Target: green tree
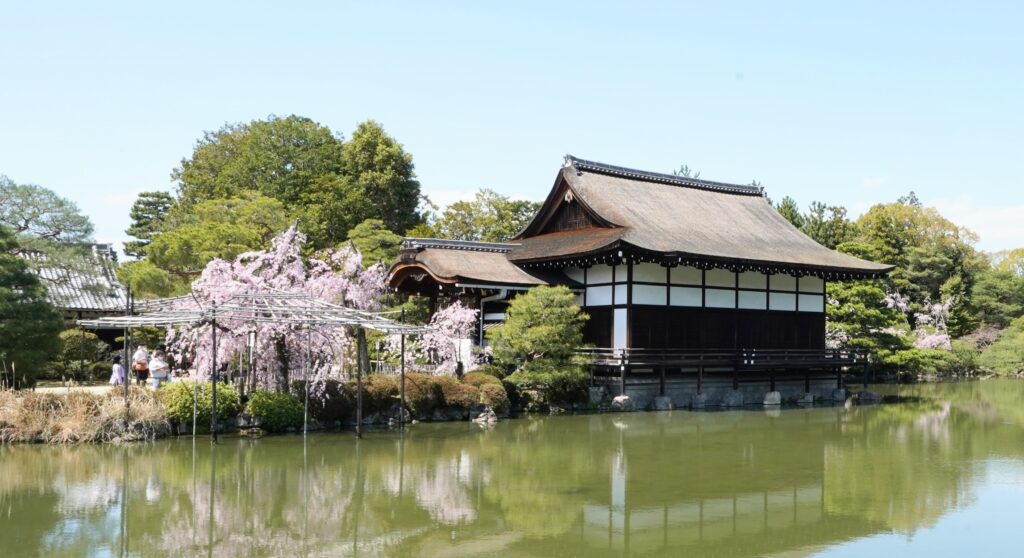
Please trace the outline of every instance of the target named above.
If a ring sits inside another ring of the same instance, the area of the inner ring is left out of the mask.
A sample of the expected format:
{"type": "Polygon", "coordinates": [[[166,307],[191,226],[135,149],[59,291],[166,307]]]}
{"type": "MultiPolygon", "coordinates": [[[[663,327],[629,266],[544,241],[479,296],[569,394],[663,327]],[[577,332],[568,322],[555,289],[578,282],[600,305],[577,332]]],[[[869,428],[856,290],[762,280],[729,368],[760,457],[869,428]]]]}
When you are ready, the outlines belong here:
{"type": "Polygon", "coordinates": [[[358,198],[369,201],[373,204],[363,210],[368,212],[355,218],[356,224],[368,218],[381,219],[389,230],[404,232],[421,222],[422,218],[417,210],[421,200],[419,183],[416,179],[412,157],[395,139],[386,134],[382,126],[373,120],[369,120],[359,125],[348,142],[343,145],[343,156],[345,171],[355,187],[358,198]]]}
{"type": "Polygon", "coordinates": [[[999,374],[1019,374],[1024,373],[1024,318],[1017,318],[1007,329],[1000,338],[983,352],[979,359],[979,363],[982,367],[999,374]]]}
{"type": "Polygon", "coordinates": [[[1010,271],[1019,277],[1024,277],[1024,248],[1018,248],[1007,252],[1001,257],[996,266],[998,269],[1010,271]]]}
{"type": "Polygon", "coordinates": [[[381,262],[388,266],[396,260],[401,249],[402,237],[387,229],[382,220],[375,219],[367,219],[348,232],[348,239],[359,251],[363,258],[364,267],[381,262]]]}
{"type": "MultiPolygon", "coordinates": [[[[273,236],[289,226],[289,218],[283,204],[279,201],[255,192],[246,192],[237,197],[201,201],[186,212],[182,207],[175,207],[168,219],[169,225],[166,230],[156,235],[146,249],[151,264],[169,274],[173,281],[190,281],[200,273],[209,261],[215,258],[230,260],[242,252],[265,248],[273,236]]],[[[137,272],[153,273],[148,267],[138,266],[137,272]]],[[[140,292],[147,289],[140,287],[140,292]]]]}
{"type": "Polygon", "coordinates": [[[124,232],[139,240],[124,242],[124,251],[127,255],[137,258],[143,258],[145,254],[145,248],[159,231],[174,202],[174,198],[169,193],[158,191],[140,193],[129,212],[133,224],[124,232]]]}
{"type": "Polygon", "coordinates": [[[483,189],[476,193],[474,200],[456,202],[450,205],[433,225],[439,237],[460,240],[499,242],[509,240],[526,227],[539,209],[540,204],[536,202],[510,199],[492,190],[483,189]]]}
{"type": "Polygon", "coordinates": [[[979,274],[975,283],[972,296],[972,303],[975,316],[983,323],[1002,328],[1007,327],[1012,320],[1024,315],[1024,277],[1016,275],[1011,271],[997,268],[986,270],[979,274]]]}
{"type": "Polygon", "coordinates": [[[87,217],[81,213],[74,203],[41,186],[16,184],[6,177],[0,175],[0,225],[12,231],[17,241],[9,246],[10,253],[25,254],[33,253],[43,256],[27,260],[31,267],[45,266],[67,270],[86,271],[92,267],[88,262],[89,254],[86,243],[91,241],[93,226],[87,217]]]}
{"type": "Polygon", "coordinates": [[[542,285],[516,297],[508,306],[503,324],[488,331],[495,363],[506,371],[513,372],[506,378],[510,382],[524,388],[535,388],[543,392],[549,401],[571,400],[577,398],[585,385],[587,376],[581,365],[574,359],[573,351],[582,345],[582,329],[588,317],[576,304],[574,294],[565,286],[550,287],[542,285]]]}
{"type": "Polygon", "coordinates": [[[808,213],[801,218],[803,232],[819,243],[833,250],[842,243],[853,240],[857,234],[857,225],[845,217],[847,213],[846,208],[839,206],[827,206],[820,202],[812,202],[808,213]]]}
{"type": "Polygon", "coordinates": [[[189,284],[184,278],[175,279],[170,273],[157,267],[149,259],[122,263],[116,270],[117,280],[123,285],[130,286],[135,297],[140,298],[147,298],[164,297],[186,292],[189,284]]]}
{"type": "Polygon", "coordinates": [[[9,373],[15,370],[15,386],[30,385],[46,363],[60,348],[58,335],[63,327],[61,316],[47,301],[45,288],[29,269],[24,259],[13,254],[17,249],[17,242],[14,235],[4,226],[0,225],[0,361],[9,373]]]}
{"type": "Polygon", "coordinates": [[[780,203],[776,205],[776,210],[794,226],[802,229],[804,225],[804,221],[796,201],[791,197],[787,196],[782,199],[780,203]]]}

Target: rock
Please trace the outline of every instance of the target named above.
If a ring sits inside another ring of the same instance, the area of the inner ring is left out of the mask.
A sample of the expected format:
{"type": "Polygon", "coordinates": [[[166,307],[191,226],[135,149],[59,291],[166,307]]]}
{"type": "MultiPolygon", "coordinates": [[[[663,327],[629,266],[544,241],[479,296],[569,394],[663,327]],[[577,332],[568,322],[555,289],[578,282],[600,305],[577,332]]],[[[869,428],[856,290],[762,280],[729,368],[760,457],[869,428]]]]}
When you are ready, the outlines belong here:
{"type": "Polygon", "coordinates": [[[635,411],[635,405],[629,396],[625,395],[620,395],[613,398],[611,405],[611,410],[616,411],[635,411]]]}
{"type": "Polygon", "coordinates": [[[879,394],[869,391],[865,391],[858,392],[857,396],[857,400],[858,404],[876,404],[881,402],[882,398],[879,394]]]}
{"type": "Polygon", "coordinates": [[[724,395],[721,405],[723,407],[731,408],[742,407],[744,404],[743,394],[738,390],[731,390],[724,395]]]}
{"type": "Polygon", "coordinates": [[[236,426],[241,429],[248,428],[251,423],[250,417],[246,414],[242,413],[237,416],[236,421],[236,426]]]}
{"type": "Polygon", "coordinates": [[[474,418],[472,419],[474,423],[483,424],[492,424],[497,422],[498,418],[494,411],[489,406],[486,409],[474,418]]]}
{"type": "Polygon", "coordinates": [[[693,409],[704,409],[707,403],[707,398],[706,394],[702,393],[696,393],[691,397],[690,406],[693,409]]]}
{"type": "Polygon", "coordinates": [[[606,399],[606,392],[603,386],[596,387],[590,387],[588,391],[588,400],[590,404],[594,405],[598,405],[606,399]]]}
{"type": "Polygon", "coordinates": [[[430,418],[431,420],[436,422],[440,422],[445,420],[445,416],[443,410],[440,408],[435,408],[430,418]]]}
{"type": "Polygon", "coordinates": [[[780,406],[782,402],[782,397],[780,391],[771,391],[766,394],[763,403],[764,406],[780,406]]]}
{"type": "Polygon", "coordinates": [[[846,400],[846,390],[842,388],[837,388],[832,391],[832,401],[845,402],[846,400]]]}
{"type": "Polygon", "coordinates": [[[371,425],[376,424],[380,421],[380,417],[379,413],[372,413],[362,418],[362,424],[367,425],[371,425]]]}
{"type": "Polygon", "coordinates": [[[658,411],[671,410],[675,409],[671,398],[667,396],[659,396],[654,398],[651,404],[651,410],[658,411]]]}
{"type": "Polygon", "coordinates": [[[813,405],[814,401],[814,396],[811,392],[806,392],[803,397],[797,400],[797,404],[802,405],[813,405]]]}
{"type": "Polygon", "coordinates": [[[553,404],[549,406],[549,415],[563,415],[567,413],[567,409],[563,407],[553,404]]]}

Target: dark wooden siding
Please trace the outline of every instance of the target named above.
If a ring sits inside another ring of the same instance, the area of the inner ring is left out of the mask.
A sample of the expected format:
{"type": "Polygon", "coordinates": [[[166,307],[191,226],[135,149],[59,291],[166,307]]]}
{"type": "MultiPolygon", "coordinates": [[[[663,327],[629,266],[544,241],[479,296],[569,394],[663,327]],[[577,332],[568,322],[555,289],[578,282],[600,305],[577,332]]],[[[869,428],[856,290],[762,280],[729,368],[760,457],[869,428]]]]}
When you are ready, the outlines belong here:
{"type": "MultiPolygon", "coordinates": [[[[633,306],[632,311],[631,344],[633,348],[709,349],[823,349],[825,345],[825,315],[817,313],[781,312],[679,307],[633,306]]],[[[607,312],[606,323],[595,324],[593,335],[602,331],[610,341],[611,315],[607,312]]],[[[610,343],[600,344],[596,336],[587,339],[596,346],[609,347],[610,343]]],[[[594,314],[596,309],[589,309],[588,313],[594,314]]]]}

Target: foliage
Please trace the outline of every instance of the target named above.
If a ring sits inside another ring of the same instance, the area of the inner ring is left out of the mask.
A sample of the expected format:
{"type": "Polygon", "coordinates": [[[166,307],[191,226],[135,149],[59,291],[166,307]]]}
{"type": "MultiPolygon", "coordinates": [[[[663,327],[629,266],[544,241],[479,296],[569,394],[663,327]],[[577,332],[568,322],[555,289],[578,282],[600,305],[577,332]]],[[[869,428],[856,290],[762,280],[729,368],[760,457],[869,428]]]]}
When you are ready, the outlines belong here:
{"type": "Polygon", "coordinates": [[[256,390],[250,396],[245,408],[246,413],[260,422],[260,427],[271,432],[279,432],[291,428],[298,428],[302,426],[304,415],[304,405],[298,398],[289,393],[281,393],[263,390],[256,390]]]}
{"type": "Polygon", "coordinates": [[[166,297],[187,290],[187,282],[181,279],[176,279],[166,271],[158,267],[148,260],[139,260],[122,263],[117,269],[116,274],[117,280],[123,285],[129,286],[132,290],[134,296],[140,299],[145,298],[151,298],[166,297]]]}
{"type": "Polygon", "coordinates": [[[279,201],[254,192],[244,192],[235,197],[204,200],[188,208],[187,213],[183,208],[176,209],[168,219],[168,229],[156,235],[146,249],[149,263],[178,279],[191,280],[198,276],[210,261],[216,259],[233,259],[242,253],[266,248],[275,234],[289,225],[284,205],[279,201]]]}
{"type": "Polygon", "coordinates": [[[473,201],[458,201],[447,207],[434,225],[437,237],[461,240],[499,242],[509,240],[525,228],[533,218],[540,206],[538,202],[511,199],[488,189],[483,189],[477,192],[473,201]]]}
{"type": "Polygon", "coordinates": [[[977,319],[982,323],[1004,328],[1014,319],[1024,315],[1024,277],[1006,269],[994,268],[981,272],[976,279],[972,295],[972,305],[977,319]]]}
{"type": "Polygon", "coordinates": [[[432,375],[417,373],[406,373],[405,378],[405,398],[407,407],[413,416],[429,416],[443,401],[439,386],[432,375]]]}
{"type": "Polygon", "coordinates": [[[350,198],[364,201],[362,212],[356,211],[353,217],[353,224],[372,218],[380,219],[388,230],[404,231],[415,226],[423,220],[417,211],[420,200],[420,184],[416,179],[411,154],[405,152],[402,146],[386,133],[380,123],[370,120],[358,125],[351,138],[343,147],[344,169],[354,188],[350,198]]]}
{"type": "Polygon", "coordinates": [[[465,383],[479,388],[485,385],[491,384],[492,385],[501,385],[501,380],[493,375],[483,372],[482,373],[478,367],[477,371],[471,372],[465,375],[462,379],[465,383]]]}
{"type": "Polygon", "coordinates": [[[347,240],[362,254],[364,262],[373,264],[380,263],[389,266],[397,259],[401,248],[402,237],[387,229],[383,222],[378,219],[367,219],[349,231],[347,240]]]}
{"type": "Polygon", "coordinates": [[[138,240],[124,242],[124,254],[137,258],[145,257],[145,248],[151,241],[156,233],[160,231],[164,220],[172,207],[174,199],[169,193],[160,191],[150,191],[139,194],[130,211],[132,223],[125,232],[138,240]]]}
{"type": "Polygon", "coordinates": [[[129,411],[126,416],[124,392],[119,390],[106,394],[95,394],[82,392],[60,393],[17,393],[0,391],[0,443],[22,442],[66,443],[151,440],[168,434],[170,429],[166,412],[154,394],[142,388],[130,388],[129,393],[129,411]]]}
{"type": "Polygon", "coordinates": [[[533,363],[539,361],[556,365],[569,362],[573,351],[582,344],[582,328],[588,318],[575,303],[575,295],[565,286],[552,287],[539,286],[512,300],[506,312],[506,320],[501,326],[491,329],[488,334],[492,342],[494,361],[510,370],[528,367],[533,363]]]}
{"type": "Polygon", "coordinates": [[[796,201],[792,197],[786,196],[775,207],[778,212],[799,230],[803,227],[804,219],[800,212],[799,208],[796,201]]]}
{"type": "Polygon", "coordinates": [[[45,298],[46,290],[37,277],[29,271],[28,266],[22,258],[12,254],[17,244],[13,235],[4,227],[0,225],[0,368],[3,372],[3,379],[0,384],[9,386],[13,383],[15,387],[31,385],[43,366],[60,348],[59,333],[63,328],[61,316],[45,298]]]}
{"type": "Polygon", "coordinates": [[[541,286],[513,299],[506,312],[506,321],[500,326],[489,331],[495,363],[512,372],[505,380],[521,389],[538,388],[550,402],[579,400],[584,391],[587,375],[580,364],[574,360],[573,351],[582,344],[582,328],[588,316],[580,311],[573,294],[564,286],[553,287],[541,286]]]}
{"type": "Polygon", "coordinates": [[[487,383],[477,386],[479,393],[481,403],[490,407],[498,414],[501,415],[508,413],[510,409],[510,402],[508,394],[504,386],[500,383],[487,383]]]}
{"type": "Polygon", "coordinates": [[[46,243],[81,243],[89,241],[93,231],[93,227],[87,216],[81,214],[76,204],[39,185],[17,184],[5,176],[0,175],[0,225],[7,228],[20,238],[22,249],[37,249],[46,243]]]}
{"type": "Polygon", "coordinates": [[[995,263],[995,267],[1000,270],[1012,272],[1016,277],[1024,277],[1024,248],[1017,248],[1003,253],[995,263]]]}
{"type": "Polygon", "coordinates": [[[840,206],[827,206],[820,202],[813,202],[808,213],[802,219],[802,229],[806,234],[819,243],[829,248],[834,249],[841,244],[853,240],[857,233],[857,226],[846,218],[846,209],[840,206]]]}
{"type": "Polygon", "coordinates": [[[980,366],[995,373],[1004,375],[1024,373],[1024,318],[1017,318],[1003,333],[1001,337],[983,352],[978,360],[980,366]]]}
{"type": "Polygon", "coordinates": [[[81,381],[89,379],[96,380],[109,378],[111,364],[108,360],[110,348],[105,342],[101,341],[95,333],[78,328],[69,328],[59,334],[61,349],[55,356],[54,363],[58,369],[58,375],[68,375],[81,381]],[[79,377],[79,369],[84,369],[86,377],[79,377]]]}
{"type": "Polygon", "coordinates": [[[679,177],[697,179],[699,178],[701,174],[700,171],[693,170],[687,164],[682,164],[678,170],[673,170],[672,174],[679,177]]]}
{"type": "MultiPolygon", "coordinates": [[[[157,392],[160,400],[164,405],[169,419],[180,424],[191,425],[193,418],[193,406],[195,400],[196,410],[196,422],[198,430],[208,429],[211,421],[212,413],[212,383],[207,381],[177,380],[163,387],[157,392]]],[[[237,415],[240,410],[240,399],[238,393],[233,386],[218,381],[216,390],[218,407],[217,414],[219,423],[224,424],[231,418],[237,415]]]]}
{"type": "Polygon", "coordinates": [[[462,409],[468,409],[480,402],[480,392],[478,388],[472,385],[462,382],[458,379],[452,376],[435,376],[434,379],[440,389],[443,406],[448,407],[454,407],[462,409]]]}

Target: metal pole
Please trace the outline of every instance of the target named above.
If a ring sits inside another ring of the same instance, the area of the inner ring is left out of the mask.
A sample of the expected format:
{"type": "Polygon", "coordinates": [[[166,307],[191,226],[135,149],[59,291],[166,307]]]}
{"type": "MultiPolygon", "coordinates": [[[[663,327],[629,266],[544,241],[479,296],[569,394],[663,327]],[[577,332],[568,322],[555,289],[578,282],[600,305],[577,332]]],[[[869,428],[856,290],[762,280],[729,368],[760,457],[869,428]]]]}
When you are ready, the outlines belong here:
{"type": "MultiPolygon", "coordinates": [[[[134,374],[134,367],[130,359],[130,350],[131,328],[126,326],[124,341],[124,353],[123,366],[125,371],[123,384],[124,390],[124,401],[126,413],[126,423],[128,419],[129,399],[129,390],[130,374],[134,374]]],[[[132,290],[129,284],[126,290],[126,312],[129,316],[132,315],[132,290]]]]}
{"type": "Polygon", "coordinates": [[[309,373],[311,369],[312,363],[311,338],[311,327],[309,323],[307,323],[307,361],[304,376],[304,412],[303,433],[305,438],[308,431],[309,403],[309,373]]]}
{"type": "Polygon", "coordinates": [[[357,339],[357,393],[356,416],[356,432],[357,438],[361,438],[362,434],[361,424],[362,420],[363,403],[362,382],[362,377],[364,369],[364,357],[368,358],[366,343],[365,332],[362,327],[357,327],[356,333],[357,339]]]}
{"type": "MultiPolygon", "coordinates": [[[[400,426],[404,426],[404,418],[406,410],[405,389],[405,360],[406,356],[405,347],[405,333],[403,329],[400,339],[401,352],[400,361],[400,400],[399,423],[400,426]]],[[[404,326],[405,320],[405,310],[403,307],[400,317],[401,322],[404,326]]]]}
{"type": "Polygon", "coordinates": [[[217,359],[216,320],[215,308],[214,307],[211,323],[212,347],[212,357],[211,361],[212,369],[212,404],[211,409],[212,413],[211,418],[211,439],[212,443],[217,443],[217,383],[219,374],[218,372],[217,359]]]}

